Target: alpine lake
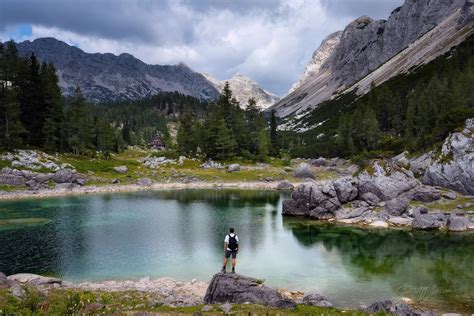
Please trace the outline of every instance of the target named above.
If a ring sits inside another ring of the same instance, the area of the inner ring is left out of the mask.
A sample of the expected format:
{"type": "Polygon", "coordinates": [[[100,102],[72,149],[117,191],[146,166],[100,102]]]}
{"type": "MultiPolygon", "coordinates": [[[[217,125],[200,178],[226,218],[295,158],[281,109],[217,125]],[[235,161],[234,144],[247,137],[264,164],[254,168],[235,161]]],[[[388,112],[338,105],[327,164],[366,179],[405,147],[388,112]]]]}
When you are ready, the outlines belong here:
{"type": "Polygon", "coordinates": [[[404,229],[396,230],[358,228],[293,218],[281,217],[282,201],[289,197],[289,193],[251,190],[175,190],[171,191],[149,191],[130,193],[73,196],[0,202],[0,271],[8,275],[23,272],[57,276],[72,282],[114,279],[135,279],[143,277],[169,277],[184,281],[195,279],[207,281],[222,267],[224,237],[232,225],[241,240],[236,272],[264,280],[268,286],[323,294],[338,307],[354,307],[384,299],[409,298],[418,305],[439,311],[473,313],[474,309],[474,233],[416,232],[404,229]]]}

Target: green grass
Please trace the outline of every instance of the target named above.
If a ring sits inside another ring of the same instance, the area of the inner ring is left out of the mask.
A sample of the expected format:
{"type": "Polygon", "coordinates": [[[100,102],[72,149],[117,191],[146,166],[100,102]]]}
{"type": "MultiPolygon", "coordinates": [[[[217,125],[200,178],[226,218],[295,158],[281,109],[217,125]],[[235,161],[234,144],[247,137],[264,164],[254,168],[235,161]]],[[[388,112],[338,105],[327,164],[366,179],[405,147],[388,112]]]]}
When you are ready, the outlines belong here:
{"type": "Polygon", "coordinates": [[[28,188],[20,186],[16,186],[0,184],[0,191],[4,191],[8,192],[19,191],[25,190],[28,188]]]}
{"type": "Polygon", "coordinates": [[[429,203],[419,202],[416,201],[411,203],[412,206],[422,206],[426,207],[430,211],[454,212],[459,212],[474,211],[474,203],[474,199],[463,196],[458,194],[457,199],[453,200],[443,199],[433,202],[429,203]],[[473,204],[470,208],[457,209],[457,205],[463,205],[466,203],[473,203],[473,204]]]}
{"type": "MultiPolygon", "coordinates": [[[[88,315],[111,314],[132,314],[136,312],[148,312],[157,315],[173,315],[202,313],[204,315],[223,315],[219,305],[210,305],[214,308],[208,312],[201,312],[203,305],[188,307],[170,307],[161,305],[162,298],[158,294],[134,291],[116,292],[89,291],[69,289],[59,289],[51,290],[46,294],[32,288],[24,288],[25,296],[21,299],[16,298],[7,289],[0,289],[0,315],[88,315]]],[[[231,309],[232,315],[360,315],[368,315],[365,313],[351,310],[347,311],[339,309],[315,307],[299,305],[293,310],[273,308],[250,304],[234,304],[231,309]]]]}

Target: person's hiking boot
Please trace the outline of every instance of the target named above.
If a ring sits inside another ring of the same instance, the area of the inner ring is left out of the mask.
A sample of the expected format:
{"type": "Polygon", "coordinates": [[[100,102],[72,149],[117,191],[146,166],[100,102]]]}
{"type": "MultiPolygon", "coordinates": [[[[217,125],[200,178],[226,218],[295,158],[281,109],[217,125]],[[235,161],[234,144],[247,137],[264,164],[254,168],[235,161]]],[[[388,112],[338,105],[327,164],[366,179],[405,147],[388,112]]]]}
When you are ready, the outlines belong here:
{"type": "Polygon", "coordinates": [[[235,268],[232,268],[232,269],[231,273],[235,274],[235,268]]]}
{"type": "Polygon", "coordinates": [[[226,268],[224,265],[221,270],[222,273],[226,273],[226,268]]]}

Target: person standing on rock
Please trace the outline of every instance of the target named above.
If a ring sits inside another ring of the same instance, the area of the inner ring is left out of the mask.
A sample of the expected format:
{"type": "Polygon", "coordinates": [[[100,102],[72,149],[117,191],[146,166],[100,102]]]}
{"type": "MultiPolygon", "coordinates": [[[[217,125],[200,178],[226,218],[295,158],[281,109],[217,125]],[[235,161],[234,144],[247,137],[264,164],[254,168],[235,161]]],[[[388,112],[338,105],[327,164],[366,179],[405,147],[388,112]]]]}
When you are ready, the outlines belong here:
{"type": "Polygon", "coordinates": [[[224,264],[222,268],[222,272],[226,273],[226,267],[229,259],[231,255],[232,257],[232,273],[235,273],[236,259],[237,254],[238,250],[238,245],[239,241],[238,236],[234,233],[234,228],[230,228],[229,230],[229,234],[226,235],[224,242],[224,264]]]}

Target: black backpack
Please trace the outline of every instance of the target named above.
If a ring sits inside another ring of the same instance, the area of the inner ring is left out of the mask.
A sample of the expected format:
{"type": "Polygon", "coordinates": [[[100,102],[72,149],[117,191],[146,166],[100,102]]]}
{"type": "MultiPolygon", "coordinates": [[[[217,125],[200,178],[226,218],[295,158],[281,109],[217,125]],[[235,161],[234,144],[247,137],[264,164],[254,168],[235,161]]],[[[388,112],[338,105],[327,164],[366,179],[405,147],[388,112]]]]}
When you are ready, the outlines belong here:
{"type": "Polygon", "coordinates": [[[236,240],[236,235],[232,236],[229,233],[228,238],[229,236],[228,248],[232,250],[233,251],[235,251],[238,247],[237,238],[236,240]]]}

